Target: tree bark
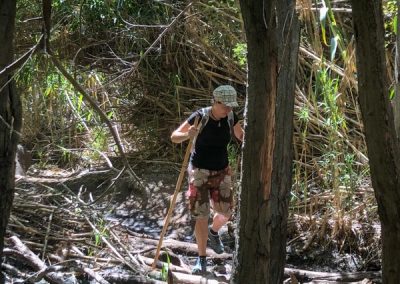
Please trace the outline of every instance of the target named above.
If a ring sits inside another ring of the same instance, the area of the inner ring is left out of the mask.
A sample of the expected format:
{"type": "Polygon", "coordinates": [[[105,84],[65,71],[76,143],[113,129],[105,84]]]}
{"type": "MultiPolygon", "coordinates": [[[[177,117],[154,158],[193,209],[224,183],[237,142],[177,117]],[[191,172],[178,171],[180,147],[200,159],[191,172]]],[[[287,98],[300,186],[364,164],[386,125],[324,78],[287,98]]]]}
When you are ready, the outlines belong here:
{"type": "MultiPolygon", "coordinates": [[[[0,197],[0,260],[1,262],[4,243],[4,239],[14,195],[15,156],[21,127],[22,114],[20,97],[16,94],[14,82],[12,76],[9,72],[5,72],[0,75],[0,197]]],[[[0,71],[13,62],[13,40],[15,23],[16,1],[12,0],[0,0],[0,71]]],[[[4,276],[0,271],[0,284],[5,282],[4,276]]]]}
{"type": "Polygon", "coordinates": [[[293,123],[295,76],[299,43],[299,26],[297,16],[295,12],[295,1],[290,0],[278,1],[253,1],[241,0],[240,3],[247,37],[248,83],[245,117],[245,138],[243,151],[242,172],[242,186],[239,199],[238,236],[234,263],[235,267],[231,283],[282,283],[284,270],[286,247],[286,230],[288,210],[288,196],[291,188],[293,123]]]}
{"type": "Polygon", "coordinates": [[[400,213],[400,154],[395,129],[393,112],[389,98],[389,81],[386,66],[384,38],[384,30],[382,6],[382,1],[364,1],[352,0],[354,29],[357,46],[356,50],[359,96],[359,100],[364,123],[372,183],[377,201],[382,230],[383,253],[382,258],[382,273],[383,283],[397,283],[400,278],[400,257],[400,213]]]}
{"type": "MultiPolygon", "coordinates": [[[[395,65],[395,95],[392,101],[394,115],[395,127],[398,140],[399,140],[400,132],[400,20],[397,20],[397,24],[396,28],[397,32],[396,39],[396,44],[395,65]]],[[[400,19],[400,1],[396,1],[397,3],[397,19],[400,19]]]]}

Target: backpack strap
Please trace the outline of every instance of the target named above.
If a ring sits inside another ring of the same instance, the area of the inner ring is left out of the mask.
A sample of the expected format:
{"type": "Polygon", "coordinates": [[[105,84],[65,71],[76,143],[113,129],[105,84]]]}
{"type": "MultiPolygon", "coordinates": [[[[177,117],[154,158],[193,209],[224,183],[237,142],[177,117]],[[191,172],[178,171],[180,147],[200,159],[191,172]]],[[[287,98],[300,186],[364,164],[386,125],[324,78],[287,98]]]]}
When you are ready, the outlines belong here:
{"type": "Polygon", "coordinates": [[[200,112],[202,117],[200,123],[199,133],[201,132],[207,123],[209,119],[211,110],[211,106],[209,107],[207,107],[200,109],[200,112]]]}
{"type": "MultiPolygon", "coordinates": [[[[201,132],[207,123],[209,119],[211,111],[211,106],[207,107],[200,109],[201,117],[200,125],[199,129],[199,133],[201,132]]],[[[228,119],[227,119],[230,130],[231,137],[233,141],[236,141],[237,140],[234,134],[234,115],[233,111],[230,111],[228,114],[228,119]]]]}
{"type": "Polygon", "coordinates": [[[232,138],[236,137],[234,135],[234,129],[233,131],[234,123],[234,115],[232,109],[228,114],[228,122],[230,130],[230,131],[232,138]]]}
{"type": "Polygon", "coordinates": [[[192,144],[192,148],[191,151],[193,152],[194,150],[197,137],[201,132],[207,123],[208,122],[211,110],[211,107],[207,107],[200,109],[201,119],[198,125],[197,124],[198,129],[198,133],[196,137],[194,139],[192,144]]]}

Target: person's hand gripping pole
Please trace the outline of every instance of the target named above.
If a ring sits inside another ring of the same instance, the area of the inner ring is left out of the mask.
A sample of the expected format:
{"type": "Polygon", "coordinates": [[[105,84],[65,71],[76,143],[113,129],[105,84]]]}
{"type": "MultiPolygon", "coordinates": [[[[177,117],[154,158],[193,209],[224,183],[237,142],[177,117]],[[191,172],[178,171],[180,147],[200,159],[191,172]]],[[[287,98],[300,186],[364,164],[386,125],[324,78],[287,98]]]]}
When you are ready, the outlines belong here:
{"type": "Polygon", "coordinates": [[[168,227],[175,205],[177,197],[182,185],[183,180],[187,167],[193,144],[198,134],[198,130],[200,126],[198,122],[200,118],[197,116],[193,125],[190,127],[188,132],[190,140],[187,146],[184,158],[179,176],[177,181],[175,190],[172,199],[171,198],[169,209],[166,217],[164,221],[164,225],[162,230],[156,252],[155,257],[152,264],[152,269],[155,269],[156,265],[160,252],[164,236],[168,227]]]}

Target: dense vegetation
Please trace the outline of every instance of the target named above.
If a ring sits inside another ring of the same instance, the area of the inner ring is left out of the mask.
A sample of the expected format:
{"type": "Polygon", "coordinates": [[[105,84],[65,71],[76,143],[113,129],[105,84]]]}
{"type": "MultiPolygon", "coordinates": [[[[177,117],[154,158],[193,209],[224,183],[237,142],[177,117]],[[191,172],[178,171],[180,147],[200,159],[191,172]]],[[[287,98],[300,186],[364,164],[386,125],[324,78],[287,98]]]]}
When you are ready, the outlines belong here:
{"type": "MultiPolygon", "coordinates": [[[[195,108],[209,104],[211,90],[218,84],[232,84],[239,91],[239,115],[243,118],[246,84],[246,47],[238,1],[199,1],[189,5],[184,1],[102,1],[98,0],[78,1],[54,0],[53,4],[50,48],[72,77],[96,102],[118,131],[125,151],[132,164],[139,165],[146,161],[180,162],[184,148],[173,146],[169,140],[170,132],[195,108]]],[[[289,243],[298,243],[299,251],[305,251],[313,246],[333,249],[339,253],[357,253],[361,258],[355,262],[358,270],[377,266],[380,254],[378,220],[373,192],[369,183],[369,173],[365,142],[357,97],[354,40],[351,29],[351,9],[347,1],[304,1],[298,1],[298,10],[302,24],[302,30],[295,103],[294,176],[291,200],[289,243]]],[[[68,169],[77,170],[108,161],[118,163],[119,150],[104,121],[88,102],[54,65],[49,55],[42,51],[33,55],[17,73],[18,90],[23,95],[24,119],[22,143],[32,150],[36,169],[44,169],[53,165],[68,169]]],[[[42,32],[41,1],[18,1],[16,46],[19,56],[36,44],[42,32]]],[[[387,53],[389,61],[393,61],[394,51],[395,1],[387,1],[385,5],[387,20],[387,53]]],[[[237,165],[233,152],[232,165],[237,165]]]]}

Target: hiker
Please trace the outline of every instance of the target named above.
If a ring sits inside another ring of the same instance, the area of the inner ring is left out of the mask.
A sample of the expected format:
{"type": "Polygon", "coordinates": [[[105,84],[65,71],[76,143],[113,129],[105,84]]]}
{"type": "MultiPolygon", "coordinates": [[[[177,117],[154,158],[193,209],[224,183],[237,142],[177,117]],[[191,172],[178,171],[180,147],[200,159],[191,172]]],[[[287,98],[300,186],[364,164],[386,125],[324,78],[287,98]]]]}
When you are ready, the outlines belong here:
{"type": "Polygon", "coordinates": [[[186,194],[189,202],[189,209],[192,217],[195,221],[195,235],[198,248],[198,257],[191,273],[196,274],[206,274],[206,251],[207,243],[216,253],[220,254],[224,252],[224,247],[219,237],[218,230],[225,225],[231,216],[233,195],[232,190],[231,172],[228,162],[227,146],[232,137],[242,141],[244,133],[242,128],[238,121],[238,117],[231,109],[238,106],[236,90],[231,86],[223,85],[216,88],[213,92],[212,105],[207,108],[200,109],[192,113],[171,135],[172,142],[180,143],[191,138],[193,139],[193,148],[190,158],[188,169],[188,176],[189,186],[186,194]],[[208,227],[210,204],[214,212],[212,224],[208,227]],[[197,128],[194,124],[197,116],[199,118],[197,128]]]}

